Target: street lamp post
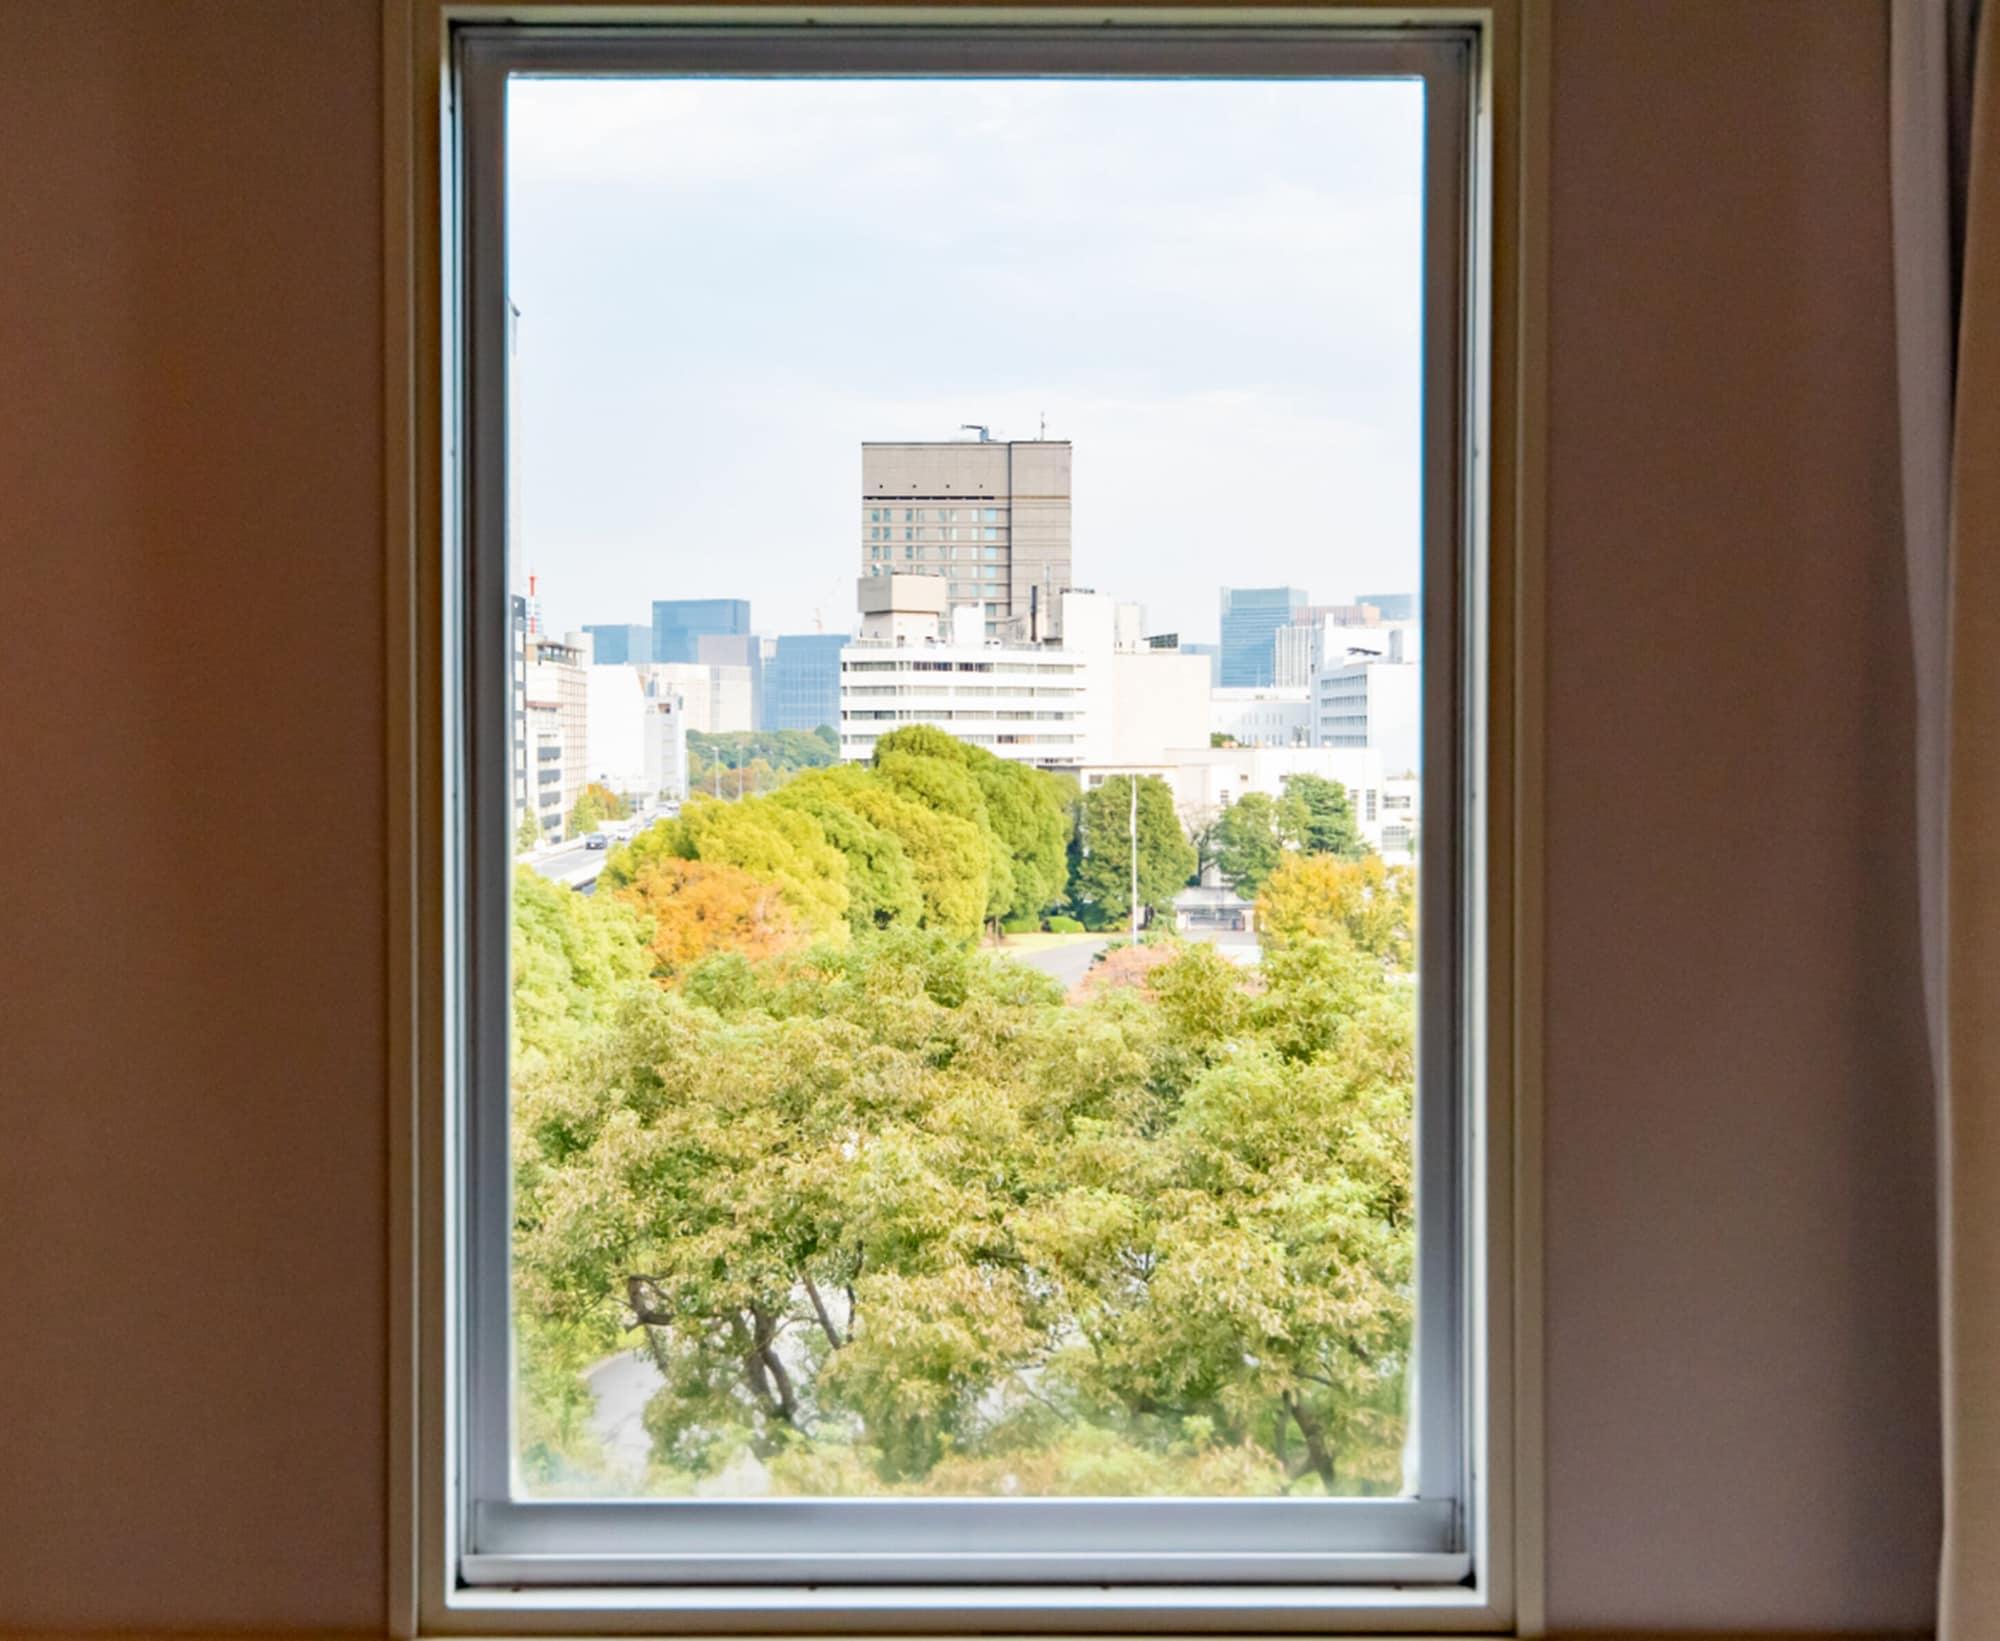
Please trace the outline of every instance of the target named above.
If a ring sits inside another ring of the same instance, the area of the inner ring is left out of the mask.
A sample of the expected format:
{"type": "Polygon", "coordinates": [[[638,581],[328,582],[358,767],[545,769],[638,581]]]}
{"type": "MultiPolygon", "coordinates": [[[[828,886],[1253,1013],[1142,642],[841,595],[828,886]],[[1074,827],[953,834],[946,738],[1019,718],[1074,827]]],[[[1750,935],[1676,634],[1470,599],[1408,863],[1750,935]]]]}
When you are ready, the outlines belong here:
{"type": "Polygon", "coordinates": [[[1129,831],[1130,861],[1131,939],[1135,946],[1139,939],[1139,858],[1137,820],[1137,774],[1128,775],[1130,801],[1129,831]]]}

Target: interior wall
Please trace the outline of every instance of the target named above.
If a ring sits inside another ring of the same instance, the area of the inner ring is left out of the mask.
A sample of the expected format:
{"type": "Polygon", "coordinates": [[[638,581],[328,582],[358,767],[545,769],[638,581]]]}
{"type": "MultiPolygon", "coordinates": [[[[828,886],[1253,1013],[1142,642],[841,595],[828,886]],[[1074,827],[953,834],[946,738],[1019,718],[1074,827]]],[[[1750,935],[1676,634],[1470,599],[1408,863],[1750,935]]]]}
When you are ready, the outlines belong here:
{"type": "Polygon", "coordinates": [[[1550,1619],[1563,1627],[1925,1628],[1931,1622],[1938,1525],[1932,1148],[1915,931],[1910,667],[1901,564],[1887,189],[1886,8],[1874,0],[1565,0],[1555,8],[1550,443],[1546,1183],[1550,1619]]]}
{"type": "MultiPolygon", "coordinates": [[[[14,641],[1,661],[17,780],[0,861],[0,1041],[5,1041],[0,1240],[0,1627],[369,1629],[382,1614],[385,1361],[379,95],[375,0],[12,0],[0,9],[0,549],[14,641]]],[[[1559,1628],[1917,1628],[1929,1622],[1937,1493],[1929,1156],[1909,867],[1909,686],[1898,563],[1883,121],[1886,29],[1883,0],[1557,0],[1550,581],[1548,1277],[1550,1617],[1559,1628]]]]}
{"type": "Polygon", "coordinates": [[[0,648],[0,719],[14,776],[0,860],[0,1626],[379,1626],[384,1608],[385,1347],[383,609],[379,39],[376,0],[4,0],[0,23],[0,607],[13,640],[0,648]]]}

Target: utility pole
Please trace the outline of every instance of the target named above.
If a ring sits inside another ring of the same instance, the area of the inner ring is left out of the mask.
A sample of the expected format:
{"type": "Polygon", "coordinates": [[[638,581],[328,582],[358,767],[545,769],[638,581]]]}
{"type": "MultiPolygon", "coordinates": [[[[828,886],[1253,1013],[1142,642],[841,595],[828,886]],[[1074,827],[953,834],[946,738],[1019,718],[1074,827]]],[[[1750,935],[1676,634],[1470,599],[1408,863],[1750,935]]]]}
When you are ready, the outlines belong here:
{"type": "Polygon", "coordinates": [[[1139,857],[1137,819],[1137,774],[1127,776],[1130,799],[1129,837],[1130,851],[1131,940],[1135,946],[1139,940],[1139,857]]]}

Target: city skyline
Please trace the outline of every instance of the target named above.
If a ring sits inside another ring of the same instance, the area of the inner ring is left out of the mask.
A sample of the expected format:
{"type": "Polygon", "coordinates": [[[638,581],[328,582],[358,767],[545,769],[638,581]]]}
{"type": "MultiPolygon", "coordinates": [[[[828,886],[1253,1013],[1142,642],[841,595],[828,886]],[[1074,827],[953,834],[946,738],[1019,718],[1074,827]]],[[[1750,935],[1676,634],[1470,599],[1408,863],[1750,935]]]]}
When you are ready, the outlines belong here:
{"type": "Polygon", "coordinates": [[[550,628],[641,621],[653,599],[753,596],[764,633],[836,632],[850,623],[860,444],[950,439],[964,423],[985,423],[996,437],[1074,442],[1074,580],[1146,604],[1151,628],[1213,642],[1218,569],[1235,579],[1336,589],[1415,583],[1422,90],[1413,84],[1295,83],[529,82],[511,89],[510,293],[521,314],[517,344],[522,572],[537,571],[550,628]]]}

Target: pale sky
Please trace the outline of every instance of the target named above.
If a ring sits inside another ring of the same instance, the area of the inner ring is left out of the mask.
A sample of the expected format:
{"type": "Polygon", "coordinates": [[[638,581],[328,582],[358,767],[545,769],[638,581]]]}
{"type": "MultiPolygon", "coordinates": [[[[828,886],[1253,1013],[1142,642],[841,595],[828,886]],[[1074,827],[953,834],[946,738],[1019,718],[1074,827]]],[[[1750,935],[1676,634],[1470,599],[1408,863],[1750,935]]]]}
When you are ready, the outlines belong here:
{"type": "Polygon", "coordinates": [[[996,436],[1074,441],[1074,580],[1147,607],[1148,629],[1214,641],[1219,587],[1294,584],[1322,603],[1417,586],[1422,90],[1417,82],[643,81],[516,80],[510,91],[510,290],[518,309],[521,535],[552,629],[649,618],[653,598],[746,596],[759,632],[849,631],[861,554],[860,442],[954,437],[963,422],[989,423],[996,436]]]}

